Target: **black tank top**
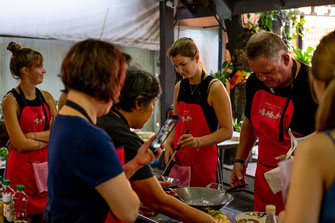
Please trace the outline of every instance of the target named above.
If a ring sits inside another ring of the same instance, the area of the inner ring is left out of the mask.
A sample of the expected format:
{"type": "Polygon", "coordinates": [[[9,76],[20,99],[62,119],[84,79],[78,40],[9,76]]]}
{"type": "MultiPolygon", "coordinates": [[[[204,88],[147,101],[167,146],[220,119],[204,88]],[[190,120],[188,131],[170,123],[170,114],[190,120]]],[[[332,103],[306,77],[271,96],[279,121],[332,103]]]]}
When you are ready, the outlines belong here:
{"type": "Polygon", "coordinates": [[[203,111],[210,130],[211,132],[215,132],[218,128],[218,122],[214,109],[208,104],[207,100],[210,88],[213,83],[220,80],[214,80],[211,84],[210,82],[215,78],[209,75],[204,79],[204,71],[201,78],[202,80],[198,87],[193,85],[193,92],[191,89],[191,85],[189,83],[189,79],[185,79],[181,80],[179,92],[177,101],[179,102],[181,101],[185,103],[192,104],[199,104],[201,107],[203,111]]]}

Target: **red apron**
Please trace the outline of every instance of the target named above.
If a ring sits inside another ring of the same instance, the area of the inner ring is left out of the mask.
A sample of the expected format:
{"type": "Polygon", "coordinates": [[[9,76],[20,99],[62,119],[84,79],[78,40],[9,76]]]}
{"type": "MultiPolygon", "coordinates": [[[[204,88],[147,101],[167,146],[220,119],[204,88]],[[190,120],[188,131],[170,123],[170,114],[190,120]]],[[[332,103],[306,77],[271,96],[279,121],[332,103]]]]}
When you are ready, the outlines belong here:
{"type": "MultiPolygon", "coordinates": [[[[27,214],[30,215],[34,214],[43,213],[48,197],[48,193],[46,192],[39,193],[38,189],[36,185],[34,176],[33,172],[32,163],[37,162],[43,163],[47,161],[48,146],[46,146],[40,150],[25,152],[19,152],[16,150],[10,150],[7,161],[6,172],[6,179],[12,180],[10,186],[16,191],[16,184],[24,185],[24,191],[29,197],[27,209],[27,214]]],[[[22,110],[21,115],[19,119],[19,124],[23,132],[23,133],[44,131],[44,127],[45,123],[49,123],[49,110],[48,105],[44,103],[45,112],[47,113],[47,118],[41,106],[25,106],[22,110]]]]}
{"type": "MultiPolygon", "coordinates": [[[[211,183],[216,183],[217,153],[217,145],[212,145],[208,146],[199,147],[198,149],[185,147],[180,149],[176,154],[177,164],[181,166],[191,166],[191,187],[204,187],[211,183]]],[[[175,148],[179,138],[189,128],[189,133],[194,137],[200,137],[206,135],[211,134],[210,130],[207,123],[203,110],[199,104],[190,104],[180,101],[177,107],[177,114],[181,117],[175,128],[174,143],[175,148]]]]}
{"type": "MultiPolygon", "coordinates": [[[[126,223],[122,221],[117,219],[112,213],[113,212],[109,211],[107,217],[105,221],[105,223],[126,223]]],[[[116,148],[116,151],[118,156],[120,160],[122,165],[124,166],[125,162],[124,157],[124,149],[123,147],[121,148],[116,148]]]]}
{"type": "MultiPolygon", "coordinates": [[[[276,205],[276,210],[277,214],[284,209],[284,204],[282,198],[281,192],[278,192],[275,196],[264,177],[264,173],[278,166],[277,162],[274,158],[280,155],[286,154],[291,145],[289,136],[286,130],[284,133],[284,141],[279,141],[279,137],[280,121],[287,98],[272,94],[263,90],[256,91],[253,101],[251,111],[251,120],[259,140],[258,143],[258,157],[254,188],[254,211],[265,211],[265,205],[270,204],[276,205]]],[[[283,129],[287,130],[291,121],[293,113],[293,105],[291,100],[283,117],[283,129]]]]}

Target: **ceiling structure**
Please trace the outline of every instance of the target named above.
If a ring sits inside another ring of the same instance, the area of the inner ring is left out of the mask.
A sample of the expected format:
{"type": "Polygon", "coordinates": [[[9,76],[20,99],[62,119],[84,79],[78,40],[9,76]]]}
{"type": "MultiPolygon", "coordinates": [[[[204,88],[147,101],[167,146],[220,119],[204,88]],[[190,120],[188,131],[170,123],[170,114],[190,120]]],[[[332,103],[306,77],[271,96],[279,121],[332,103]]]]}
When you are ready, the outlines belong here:
{"type": "Polygon", "coordinates": [[[250,13],[275,10],[294,8],[298,8],[310,6],[314,6],[327,5],[335,4],[335,0],[180,0],[181,4],[180,3],[177,7],[180,15],[176,14],[176,19],[186,19],[206,17],[218,15],[220,19],[227,19],[234,15],[238,15],[246,13],[250,13]]]}
{"type": "Polygon", "coordinates": [[[28,37],[33,38],[79,41],[90,38],[98,39],[111,42],[126,47],[131,47],[142,48],[152,50],[159,50],[159,32],[159,4],[158,0],[129,0],[125,1],[111,0],[29,0],[4,0],[0,2],[0,36],[28,37]]]}
{"type": "MultiPolygon", "coordinates": [[[[335,4],[335,0],[160,0],[160,50],[161,77],[164,77],[174,72],[172,65],[167,61],[165,48],[173,43],[174,39],[172,28],[166,29],[167,26],[172,23],[180,25],[205,27],[212,26],[216,26],[224,20],[228,20],[233,16],[242,14],[293,8],[298,8],[312,6],[330,5],[335,4]],[[177,7],[173,7],[174,4],[177,7]],[[174,10],[174,16],[172,16],[174,10]]],[[[164,91],[161,97],[161,111],[167,111],[171,104],[172,104],[174,80],[170,78],[171,79],[161,79],[161,83],[163,87],[164,91]]],[[[222,64],[222,51],[219,49],[219,64],[222,64]]],[[[222,38],[219,38],[219,48],[223,48],[222,38]]],[[[219,30],[219,36],[222,36],[223,24],[219,30]]],[[[161,123],[165,120],[162,116],[161,123]]]]}

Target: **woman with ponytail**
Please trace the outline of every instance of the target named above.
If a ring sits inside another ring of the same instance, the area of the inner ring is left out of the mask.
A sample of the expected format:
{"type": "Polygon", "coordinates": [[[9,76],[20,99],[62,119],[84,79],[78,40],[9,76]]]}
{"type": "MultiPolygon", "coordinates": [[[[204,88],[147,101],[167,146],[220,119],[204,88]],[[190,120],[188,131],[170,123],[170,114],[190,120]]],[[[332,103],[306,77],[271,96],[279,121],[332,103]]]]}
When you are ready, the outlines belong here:
{"type": "Polygon", "coordinates": [[[319,104],[316,117],[316,134],[312,135],[301,142],[298,146],[291,177],[291,182],[288,194],[285,213],[280,213],[280,222],[302,222],[306,223],[323,222],[335,222],[335,217],[334,213],[335,207],[335,115],[335,30],[323,38],[314,53],[312,60],[312,70],[310,74],[310,80],[315,98],[319,104]]]}

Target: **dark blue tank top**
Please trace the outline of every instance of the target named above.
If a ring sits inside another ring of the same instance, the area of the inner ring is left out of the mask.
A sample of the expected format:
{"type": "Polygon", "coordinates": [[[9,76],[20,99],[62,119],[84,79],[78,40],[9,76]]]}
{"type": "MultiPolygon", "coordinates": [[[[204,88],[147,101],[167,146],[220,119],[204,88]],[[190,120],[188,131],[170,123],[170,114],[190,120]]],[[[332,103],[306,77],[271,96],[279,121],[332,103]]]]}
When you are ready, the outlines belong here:
{"type": "MultiPolygon", "coordinates": [[[[329,189],[324,195],[322,202],[321,210],[320,214],[320,218],[319,222],[322,223],[334,223],[335,221],[335,213],[334,215],[335,209],[335,180],[332,185],[329,189]]],[[[329,129],[324,132],[329,136],[335,147],[335,140],[330,133],[329,129]]]]}

